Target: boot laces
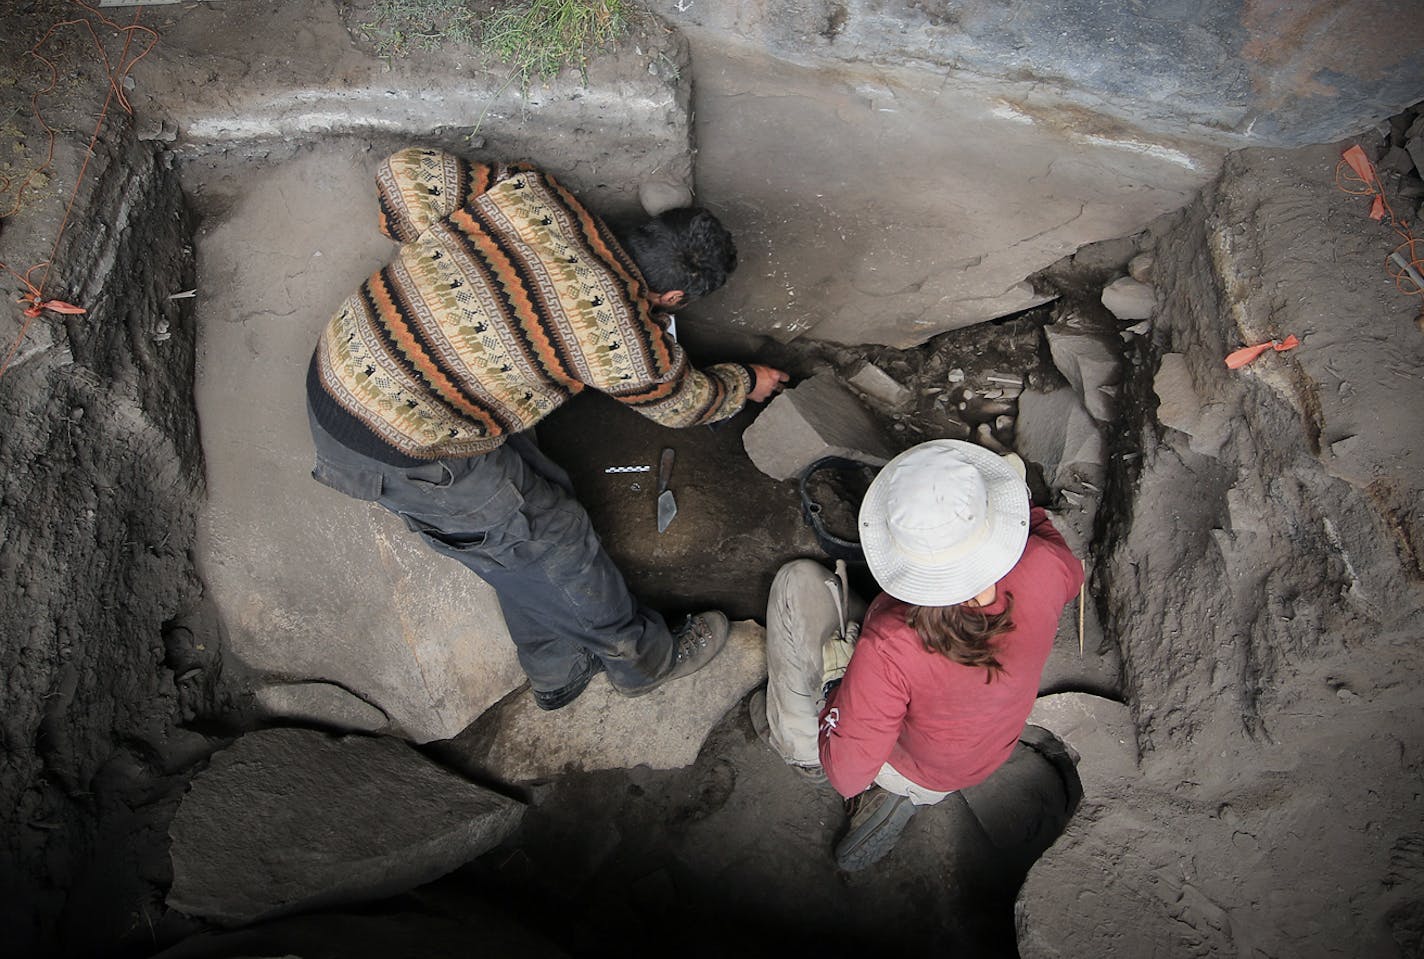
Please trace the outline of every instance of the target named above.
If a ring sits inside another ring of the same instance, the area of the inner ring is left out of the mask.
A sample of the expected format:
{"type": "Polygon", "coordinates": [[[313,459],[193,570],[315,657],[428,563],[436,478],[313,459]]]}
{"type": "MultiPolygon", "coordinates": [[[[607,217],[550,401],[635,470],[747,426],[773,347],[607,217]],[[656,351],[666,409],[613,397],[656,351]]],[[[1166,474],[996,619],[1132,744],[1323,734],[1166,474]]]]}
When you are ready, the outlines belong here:
{"type": "Polygon", "coordinates": [[[710,627],[699,618],[690,616],[679,634],[676,654],[678,659],[686,659],[699,649],[704,648],[710,636],[710,627]]]}

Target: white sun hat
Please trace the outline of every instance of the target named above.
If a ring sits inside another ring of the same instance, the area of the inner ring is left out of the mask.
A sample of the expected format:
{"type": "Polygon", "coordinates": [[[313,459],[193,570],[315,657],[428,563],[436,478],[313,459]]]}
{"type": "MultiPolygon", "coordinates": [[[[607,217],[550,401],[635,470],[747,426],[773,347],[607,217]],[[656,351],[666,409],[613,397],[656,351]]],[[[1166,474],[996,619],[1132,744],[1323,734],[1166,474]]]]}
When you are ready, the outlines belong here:
{"type": "Polygon", "coordinates": [[[945,606],[961,603],[981,593],[1008,573],[1022,556],[1028,534],[1029,496],[1023,477],[1007,460],[975,444],[942,438],[920,444],[896,456],[878,474],[866,493],[859,512],[860,542],[870,571],[885,592],[907,603],[925,606],[945,606]]]}

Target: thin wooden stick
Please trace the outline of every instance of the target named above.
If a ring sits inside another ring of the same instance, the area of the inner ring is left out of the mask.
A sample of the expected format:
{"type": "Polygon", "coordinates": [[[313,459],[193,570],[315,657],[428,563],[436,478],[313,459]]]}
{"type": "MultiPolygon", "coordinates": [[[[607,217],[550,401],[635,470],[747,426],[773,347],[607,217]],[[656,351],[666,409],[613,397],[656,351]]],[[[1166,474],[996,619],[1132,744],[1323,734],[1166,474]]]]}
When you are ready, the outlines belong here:
{"type": "Polygon", "coordinates": [[[1086,576],[1083,582],[1080,586],[1080,590],[1078,614],[1078,632],[1080,657],[1084,654],[1084,609],[1086,582],[1086,576]]]}

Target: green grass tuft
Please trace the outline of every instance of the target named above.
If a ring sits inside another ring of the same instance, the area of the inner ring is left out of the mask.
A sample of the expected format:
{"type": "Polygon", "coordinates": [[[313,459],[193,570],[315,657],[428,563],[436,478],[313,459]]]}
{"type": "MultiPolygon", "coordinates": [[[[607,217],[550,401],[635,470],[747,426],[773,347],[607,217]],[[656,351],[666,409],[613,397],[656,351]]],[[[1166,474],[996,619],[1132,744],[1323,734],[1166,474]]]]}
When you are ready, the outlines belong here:
{"type": "Polygon", "coordinates": [[[586,78],[587,59],[594,48],[608,44],[622,36],[628,25],[628,10],[623,0],[525,0],[497,11],[484,24],[481,43],[485,48],[513,66],[512,79],[516,79],[526,91],[533,81],[550,79],[567,66],[577,66],[586,78]]]}

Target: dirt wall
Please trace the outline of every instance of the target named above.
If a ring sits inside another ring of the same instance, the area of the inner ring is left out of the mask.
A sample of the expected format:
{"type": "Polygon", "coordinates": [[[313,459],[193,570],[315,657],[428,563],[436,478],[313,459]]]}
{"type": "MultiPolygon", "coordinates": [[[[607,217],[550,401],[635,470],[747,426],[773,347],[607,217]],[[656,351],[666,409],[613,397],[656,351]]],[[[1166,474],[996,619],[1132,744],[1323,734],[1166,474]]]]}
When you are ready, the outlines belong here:
{"type": "MultiPolygon", "coordinates": [[[[86,954],[145,928],[145,883],[164,879],[164,834],[150,830],[167,793],[163,784],[195,742],[171,729],[180,711],[174,676],[165,664],[164,628],[199,598],[190,556],[195,502],[202,489],[201,456],[192,408],[193,328],[191,302],[167,298],[194,285],[188,222],[173,171],[159,151],[134,141],[121,123],[95,150],[44,293],[85,307],[84,315],[46,314],[35,320],[0,387],[0,595],[0,674],[6,678],[0,697],[0,900],[9,954],[86,954]]],[[[32,191],[22,209],[2,222],[0,260],[13,265],[42,261],[55,238],[83,155],[83,144],[60,138],[50,188],[32,191]]],[[[49,115],[50,124],[89,127],[103,88],[94,102],[81,93],[49,115]]],[[[7,348],[23,317],[16,307],[1,322],[7,348]]],[[[8,273],[0,287],[8,304],[24,290],[8,273]]]]}
{"type": "Polygon", "coordinates": [[[1149,348],[1136,358],[1127,404],[1141,455],[1117,459],[1100,564],[1105,629],[1122,645],[1125,691],[1141,756],[1138,775],[1116,794],[1095,797],[1032,874],[1023,892],[1030,956],[1106,955],[1418,956],[1424,899],[1417,789],[1424,756],[1417,689],[1424,602],[1417,552],[1421,513],[1421,456],[1416,439],[1424,403],[1424,341],[1414,324],[1420,301],[1400,293],[1382,267],[1394,234],[1367,218],[1369,201],[1337,191],[1333,172],[1343,145],[1237,153],[1157,248],[1158,310],[1149,348]],[[1283,339],[1290,333],[1302,344],[1233,372],[1222,359],[1241,344],[1283,339]],[[1095,890],[1067,906],[1062,888],[1095,890]]]}

